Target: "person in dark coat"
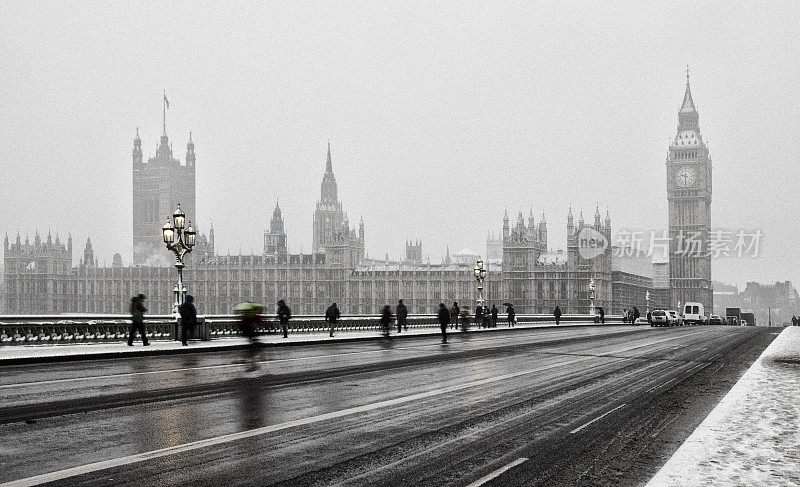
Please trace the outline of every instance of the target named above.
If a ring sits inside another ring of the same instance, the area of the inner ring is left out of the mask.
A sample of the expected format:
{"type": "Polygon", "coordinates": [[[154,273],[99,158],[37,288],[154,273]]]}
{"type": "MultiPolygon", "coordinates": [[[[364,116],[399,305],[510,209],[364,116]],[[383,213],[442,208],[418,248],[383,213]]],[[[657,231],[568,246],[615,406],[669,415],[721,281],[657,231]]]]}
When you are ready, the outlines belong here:
{"type": "Polygon", "coordinates": [[[798,324],[798,320],[796,316],[793,316],[792,319],[792,326],[797,326],[798,324]]]}
{"type": "Polygon", "coordinates": [[[457,302],[454,302],[452,307],[450,311],[450,315],[451,321],[450,321],[452,328],[457,328],[460,315],[460,309],[457,302]]]}
{"type": "Polygon", "coordinates": [[[497,310],[496,305],[493,304],[491,310],[491,324],[492,328],[496,328],[497,324],[498,312],[498,308],[497,310]]]}
{"type": "Polygon", "coordinates": [[[559,306],[557,305],[554,310],[553,313],[555,320],[555,324],[558,325],[560,324],[560,320],[562,313],[562,312],[559,306]]]}
{"type": "Polygon", "coordinates": [[[181,317],[181,337],[182,345],[188,346],[187,337],[188,332],[195,329],[197,322],[197,312],[194,303],[194,297],[190,295],[186,295],[185,302],[179,306],[178,310],[181,317]]]}
{"type": "Polygon", "coordinates": [[[338,308],[336,303],[334,301],[327,309],[325,315],[326,320],[330,326],[330,337],[334,337],[334,329],[340,317],[340,312],[338,308]]]}
{"type": "Polygon", "coordinates": [[[131,299],[129,310],[131,314],[132,323],[128,335],[128,346],[133,346],[133,342],[137,331],[141,334],[144,347],[150,344],[149,343],[146,333],[143,315],[148,309],[143,305],[146,298],[144,294],[139,294],[131,299]]]}
{"type": "MultiPolygon", "coordinates": [[[[637,307],[634,307],[633,310],[633,320],[635,323],[635,320],[639,318],[641,316],[639,311],[637,307]]],[[[650,315],[648,311],[648,321],[650,321],[650,315]]]]}
{"type": "Polygon", "coordinates": [[[440,303],[438,314],[438,319],[440,327],[442,334],[442,343],[447,343],[447,328],[452,319],[450,310],[449,312],[443,303],[440,303]]]}
{"type": "Polygon", "coordinates": [[[515,323],[515,318],[516,314],[514,308],[512,304],[508,304],[507,309],[507,319],[508,325],[509,327],[513,327],[515,323]]]}
{"type": "Polygon", "coordinates": [[[598,307],[599,317],[600,322],[601,324],[605,324],[605,312],[603,307],[598,307]]]}
{"type": "Polygon", "coordinates": [[[396,307],[397,325],[398,333],[401,333],[401,328],[407,330],[407,317],[408,313],[407,308],[402,299],[399,299],[396,307]]]}
{"type": "Polygon", "coordinates": [[[483,327],[484,319],[484,310],[482,306],[481,305],[477,305],[475,309],[475,321],[474,321],[477,326],[483,327]]]}
{"type": "Polygon", "coordinates": [[[381,316],[381,321],[380,319],[382,330],[384,336],[389,337],[390,333],[390,326],[392,319],[391,307],[387,303],[383,308],[381,316]]]}
{"type": "Polygon", "coordinates": [[[291,316],[291,310],[286,304],[284,300],[278,300],[277,318],[279,319],[283,333],[283,338],[288,338],[288,323],[291,316]]]}

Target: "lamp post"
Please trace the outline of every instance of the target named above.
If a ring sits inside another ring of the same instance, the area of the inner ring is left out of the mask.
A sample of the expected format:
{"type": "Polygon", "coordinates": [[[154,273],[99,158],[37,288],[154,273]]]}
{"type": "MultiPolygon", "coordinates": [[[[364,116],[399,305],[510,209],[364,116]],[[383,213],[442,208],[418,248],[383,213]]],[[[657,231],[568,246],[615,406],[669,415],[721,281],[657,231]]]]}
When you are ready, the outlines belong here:
{"type": "Polygon", "coordinates": [[[646,306],[646,313],[649,314],[650,310],[649,306],[650,294],[648,289],[645,296],[647,305],[646,306]]]}
{"type": "Polygon", "coordinates": [[[182,272],[185,266],[184,261],[185,255],[191,252],[196,240],[196,233],[192,226],[190,220],[184,231],[185,219],[185,215],[179,204],[173,215],[173,224],[169,220],[162,228],[162,234],[163,240],[169,250],[175,254],[175,266],[178,272],[178,280],[176,285],[173,290],[175,300],[173,304],[173,314],[177,315],[179,306],[184,303],[187,290],[183,282],[182,272]]]}
{"type": "Polygon", "coordinates": [[[483,290],[483,282],[485,278],[486,274],[486,269],[482,260],[478,260],[473,270],[474,271],[474,275],[478,284],[478,295],[477,304],[482,308],[484,307],[483,290]]]}
{"type": "Polygon", "coordinates": [[[595,284],[593,277],[590,281],[589,287],[590,297],[590,314],[591,316],[595,316],[595,306],[594,302],[595,284]]]}

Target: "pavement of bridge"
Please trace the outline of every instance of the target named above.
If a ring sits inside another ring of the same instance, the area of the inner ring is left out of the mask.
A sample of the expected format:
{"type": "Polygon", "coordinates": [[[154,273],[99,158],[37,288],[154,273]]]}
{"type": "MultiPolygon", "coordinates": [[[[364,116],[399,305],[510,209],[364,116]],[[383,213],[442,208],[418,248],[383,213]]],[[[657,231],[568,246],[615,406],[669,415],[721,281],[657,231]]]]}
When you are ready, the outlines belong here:
{"type": "Polygon", "coordinates": [[[752,365],[736,384],[650,481],[647,487],[674,486],[705,486],[728,485],[771,486],[800,485],[800,402],[796,393],[800,388],[800,328],[787,326],[752,365]]]}
{"type": "MultiPolygon", "coordinates": [[[[124,341],[114,342],[66,344],[8,345],[0,346],[0,366],[97,359],[106,359],[221,351],[246,348],[249,342],[246,338],[228,337],[204,341],[190,341],[188,346],[182,346],[179,341],[151,340],[146,348],[138,338],[133,347],[128,346],[124,341]]],[[[336,331],[334,337],[329,337],[328,331],[291,333],[285,338],[279,333],[262,334],[258,339],[266,346],[314,345],[330,343],[385,339],[378,330],[348,330],[336,331]]],[[[423,327],[412,327],[399,333],[393,328],[390,335],[394,340],[410,337],[430,336],[432,340],[441,337],[441,332],[438,326],[427,326],[423,327]]],[[[556,327],[554,321],[540,323],[519,323],[511,329],[504,323],[494,328],[483,328],[471,326],[468,333],[489,333],[503,331],[556,327]]],[[[557,326],[563,328],[578,326],[598,326],[594,323],[589,321],[563,323],[557,326]]],[[[448,336],[463,332],[448,327],[448,336]]]]}

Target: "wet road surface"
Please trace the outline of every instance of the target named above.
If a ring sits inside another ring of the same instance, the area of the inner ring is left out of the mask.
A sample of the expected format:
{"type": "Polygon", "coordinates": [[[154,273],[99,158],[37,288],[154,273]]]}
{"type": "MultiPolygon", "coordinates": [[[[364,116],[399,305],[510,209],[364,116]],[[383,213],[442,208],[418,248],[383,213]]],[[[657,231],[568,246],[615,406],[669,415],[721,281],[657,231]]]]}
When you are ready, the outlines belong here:
{"type": "Polygon", "coordinates": [[[241,352],[231,352],[4,367],[0,370],[0,481],[28,485],[52,481],[56,485],[593,485],[601,484],[640,485],[651,477],[774,337],[769,328],[699,327],[663,328],[609,326],[509,331],[480,336],[453,334],[447,346],[427,337],[267,349],[261,352],[257,371],[249,371],[241,352]]]}

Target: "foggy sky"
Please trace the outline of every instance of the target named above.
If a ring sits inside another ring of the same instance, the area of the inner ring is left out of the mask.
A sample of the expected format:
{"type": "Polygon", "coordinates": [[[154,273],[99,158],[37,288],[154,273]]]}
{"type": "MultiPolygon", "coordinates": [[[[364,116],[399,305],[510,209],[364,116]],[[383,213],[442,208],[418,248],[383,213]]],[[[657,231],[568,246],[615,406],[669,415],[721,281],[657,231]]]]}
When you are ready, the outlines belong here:
{"type": "Polygon", "coordinates": [[[591,220],[596,204],[610,211],[614,229],[664,229],[667,225],[665,161],[684,91],[686,65],[690,65],[693,96],[714,165],[713,227],[764,231],[759,258],[714,261],[712,279],[735,283],[800,279],[797,220],[800,144],[798,5],[682,3],[673,6],[600,3],[580,6],[542,2],[501,7],[485,2],[443,5],[312,3],[214,5],[189,2],[137,3],[122,7],[6,1],[0,4],[0,105],[1,233],[73,233],[77,259],[88,235],[102,263],[120,251],[127,266],[131,260],[131,149],[138,125],[145,157],[153,156],[161,131],[161,92],[165,89],[171,105],[166,129],[178,158],[183,162],[189,130],[193,131],[197,164],[197,219],[203,232],[214,222],[219,253],[260,253],[276,199],[281,202],[290,252],[311,251],[312,217],[324,169],[326,145],[329,140],[340,197],[353,225],[363,215],[369,256],[400,258],[405,239],[422,239],[424,253],[438,263],[446,250],[473,249],[483,254],[487,232],[500,232],[503,211],[546,214],[551,248],[565,248],[565,218],[570,205],[591,220]]]}

